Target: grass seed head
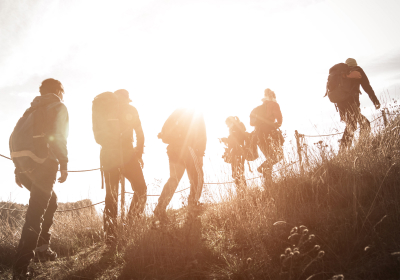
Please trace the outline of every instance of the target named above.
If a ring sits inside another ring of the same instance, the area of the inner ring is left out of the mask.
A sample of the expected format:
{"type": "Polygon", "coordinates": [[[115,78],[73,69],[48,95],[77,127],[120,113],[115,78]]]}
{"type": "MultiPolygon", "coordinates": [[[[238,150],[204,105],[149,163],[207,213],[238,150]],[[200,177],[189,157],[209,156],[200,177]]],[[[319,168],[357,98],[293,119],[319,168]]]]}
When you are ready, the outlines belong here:
{"type": "Polygon", "coordinates": [[[285,251],[285,255],[289,255],[292,251],[291,248],[287,248],[285,251]]]}
{"type": "Polygon", "coordinates": [[[320,251],[317,256],[317,258],[322,258],[325,254],[325,252],[324,251],[320,251]]]}
{"type": "Polygon", "coordinates": [[[297,227],[293,227],[290,232],[290,235],[298,232],[298,228],[297,227]]]}

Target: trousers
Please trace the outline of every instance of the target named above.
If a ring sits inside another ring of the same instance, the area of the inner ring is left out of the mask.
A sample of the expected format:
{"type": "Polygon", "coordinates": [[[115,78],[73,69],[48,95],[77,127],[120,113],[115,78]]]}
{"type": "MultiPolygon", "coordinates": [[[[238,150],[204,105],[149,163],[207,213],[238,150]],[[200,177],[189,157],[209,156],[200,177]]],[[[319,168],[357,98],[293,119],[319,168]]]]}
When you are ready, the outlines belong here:
{"type": "Polygon", "coordinates": [[[266,159],[260,166],[257,170],[261,170],[264,178],[267,179],[272,179],[272,169],[275,164],[279,162],[283,157],[283,150],[282,146],[277,139],[273,139],[267,134],[260,134],[258,140],[258,145],[261,151],[264,155],[266,159]]]}
{"type": "Polygon", "coordinates": [[[29,172],[22,169],[18,169],[22,172],[16,174],[22,185],[30,191],[30,196],[29,203],[25,218],[25,223],[22,229],[20,241],[17,250],[15,267],[20,268],[28,267],[30,261],[34,256],[33,250],[38,246],[50,243],[50,228],[53,223],[53,218],[57,208],[57,197],[53,190],[53,187],[55,182],[58,169],[58,163],[51,160],[47,160],[42,164],[38,164],[34,170],[29,172]]]}
{"type": "Polygon", "coordinates": [[[104,229],[107,235],[111,235],[116,236],[116,230],[118,210],[118,189],[121,173],[129,181],[134,192],[133,198],[129,209],[128,216],[140,215],[144,210],[147,198],[147,187],[139,161],[137,157],[134,153],[129,153],[129,158],[125,158],[122,168],[113,168],[104,172],[106,191],[104,215],[104,229]]]}
{"type": "Polygon", "coordinates": [[[338,107],[341,119],[343,121],[347,124],[340,143],[340,147],[341,149],[350,147],[352,143],[354,137],[354,133],[357,128],[357,124],[361,125],[360,126],[360,138],[364,138],[365,136],[369,134],[371,129],[369,120],[363,115],[361,113],[359,100],[354,100],[354,101],[341,104],[338,104],[338,107]]]}
{"type": "Polygon", "coordinates": [[[239,154],[234,154],[236,155],[233,155],[231,160],[232,176],[234,180],[236,187],[239,187],[246,186],[246,180],[244,174],[245,168],[244,166],[245,162],[245,158],[243,155],[239,154]]]}
{"type": "Polygon", "coordinates": [[[193,149],[189,147],[189,151],[183,159],[179,160],[173,160],[169,157],[170,176],[168,180],[164,186],[156,207],[155,212],[165,211],[173,196],[184,174],[186,169],[190,182],[190,192],[188,200],[188,205],[191,206],[197,205],[198,201],[200,198],[202,192],[204,180],[203,167],[203,157],[196,155],[193,149]]]}

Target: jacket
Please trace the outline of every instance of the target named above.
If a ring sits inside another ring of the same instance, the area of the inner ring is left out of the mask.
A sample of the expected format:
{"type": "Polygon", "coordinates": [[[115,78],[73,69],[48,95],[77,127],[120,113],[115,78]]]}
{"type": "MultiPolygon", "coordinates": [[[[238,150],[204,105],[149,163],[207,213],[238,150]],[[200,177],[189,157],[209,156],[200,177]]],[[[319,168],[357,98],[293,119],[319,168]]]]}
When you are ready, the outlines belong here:
{"type": "Polygon", "coordinates": [[[245,130],[243,123],[240,122],[241,125],[234,124],[229,130],[229,135],[226,142],[229,150],[234,154],[237,155],[243,154],[244,150],[245,142],[248,136],[247,137],[248,133],[245,130]],[[240,126],[243,125],[243,127],[240,126]]]}
{"type": "Polygon", "coordinates": [[[263,104],[253,109],[250,115],[250,125],[255,127],[255,130],[261,133],[266,134],[277,128],[275,121],[279,127],[282,123],[283,119],[279,104],[273,101],[264,101],[263,104]]]}
{"type": "Polygon", "coordinates": [[[173,158],[181,158],[185,156],[188,147],[190,147],[200,156],[204,156],[207,140],[205,123],[202,115],[186,109],[176,109],[168,118],[161,129],[160,137],[164,143],[169,144],[167,151],[168,155],[173,158]]]}
{"type": "MultiPolygon", "coordinates": [[[[41,124],[43,129],[43,134],[37,137],[44,137],[45,146],[41,149],[48,149],[47,158],[60,164],[60,170],[67,170],[68,159],[67,140],[69,129],[69,117],[67,109],[58,96],[54,94],[50,93],[45,95],[35,97],[31,104],[31,107],[26,110],[23,116],[20,120],[29,115],[38,109],[43,109],[43,124],[41,124]]],[[[14,151],[12,147],[12,141],[13,134],[10,139],[10,143],[11,157],[17,158],[27,156],[32,158],[31,154],[25,155],[19,155],[18,151],[14,151]]],[[[32,140],[25,139],[29,141],[34,141],[32,140]]]]}
{"type": "Polygon", "coordinates": [[[137,144],[136,147],[136,152],[139,157],[143,154],[144,146],[144,135],[139,116],[137,109],[133,106],[126,102],[121,102],[119,106],[120,111],[119,116],[121,136],[121,144],[123,150],[131,148],[134,141],[133,136],[133,130],[135,131],[137,144]]]}
{"type": "Polygon", "coordinates": [[[351,71],[358,71],[361,75],[361,79],[351,79],[351,88],[354,94],[354,96],[358,96],[361,93],[360,88],[360,84],[363,89],[368,95],[374,105],[380,104],[379,101],[376,96],[374,91],[371,86],[369,80],[367,76],[361,67],[357,66],[353,67],[350,67],[351,71]]]}

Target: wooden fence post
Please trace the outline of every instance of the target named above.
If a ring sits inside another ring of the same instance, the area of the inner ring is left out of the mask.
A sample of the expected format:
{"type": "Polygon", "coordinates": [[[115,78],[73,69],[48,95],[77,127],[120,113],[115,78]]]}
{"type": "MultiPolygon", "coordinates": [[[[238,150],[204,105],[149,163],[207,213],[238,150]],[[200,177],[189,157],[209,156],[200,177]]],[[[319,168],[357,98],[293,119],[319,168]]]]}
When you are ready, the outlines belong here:
{"type": "Polygon", "coordinates": [[[385,127],[387,127],[388,123],[386,113],[386,108],[384,108],[381,110],[384,123],[385,127]]]}
{"type": "Polygon", "coordinates": [[[125,216],[125,178],[121,173],[120,175],[121,191],[121,219],[123,220],[125,216]]]}
{"type": "Polygon", "coordinates": [[[303,175],[303,173],[304,169],[303,171],[302,159],[302,155],[301,153],[302,149],[300,143],[300,139],[301,135],[299,134],[297,130],[295,130],[295,134],[297,149],[299,160],[300,166],[300,170],[303,175]]]}

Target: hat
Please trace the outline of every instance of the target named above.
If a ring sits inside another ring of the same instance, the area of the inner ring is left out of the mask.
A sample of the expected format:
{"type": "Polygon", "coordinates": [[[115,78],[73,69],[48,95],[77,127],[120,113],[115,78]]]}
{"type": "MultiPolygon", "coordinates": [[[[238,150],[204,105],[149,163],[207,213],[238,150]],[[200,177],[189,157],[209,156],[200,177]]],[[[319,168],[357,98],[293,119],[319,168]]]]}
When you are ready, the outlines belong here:
{"type": "Polygon", "coordinates": [[[119,98],[124,101],[127,101],[132,102],[132,101],[129,97],[129,92],[127,90],[123,89],[120,89],[114,92],[117,96],[119,98]]]}
{"type": "Polygon", "coordinates": [[[262,99],[263,102],[268,101],[278,102],[276,100],[276,96],[274,92],[273,90],[272,92],[272,90],[268,88],[264,90],[264,97],[262,99]]]}
{"type": "Polygon", "coordinates": [[[353,67],[357,66],[357,63],[355,59],[353,58],[348,58],[345,62],[348,66],[353,67]]]}

